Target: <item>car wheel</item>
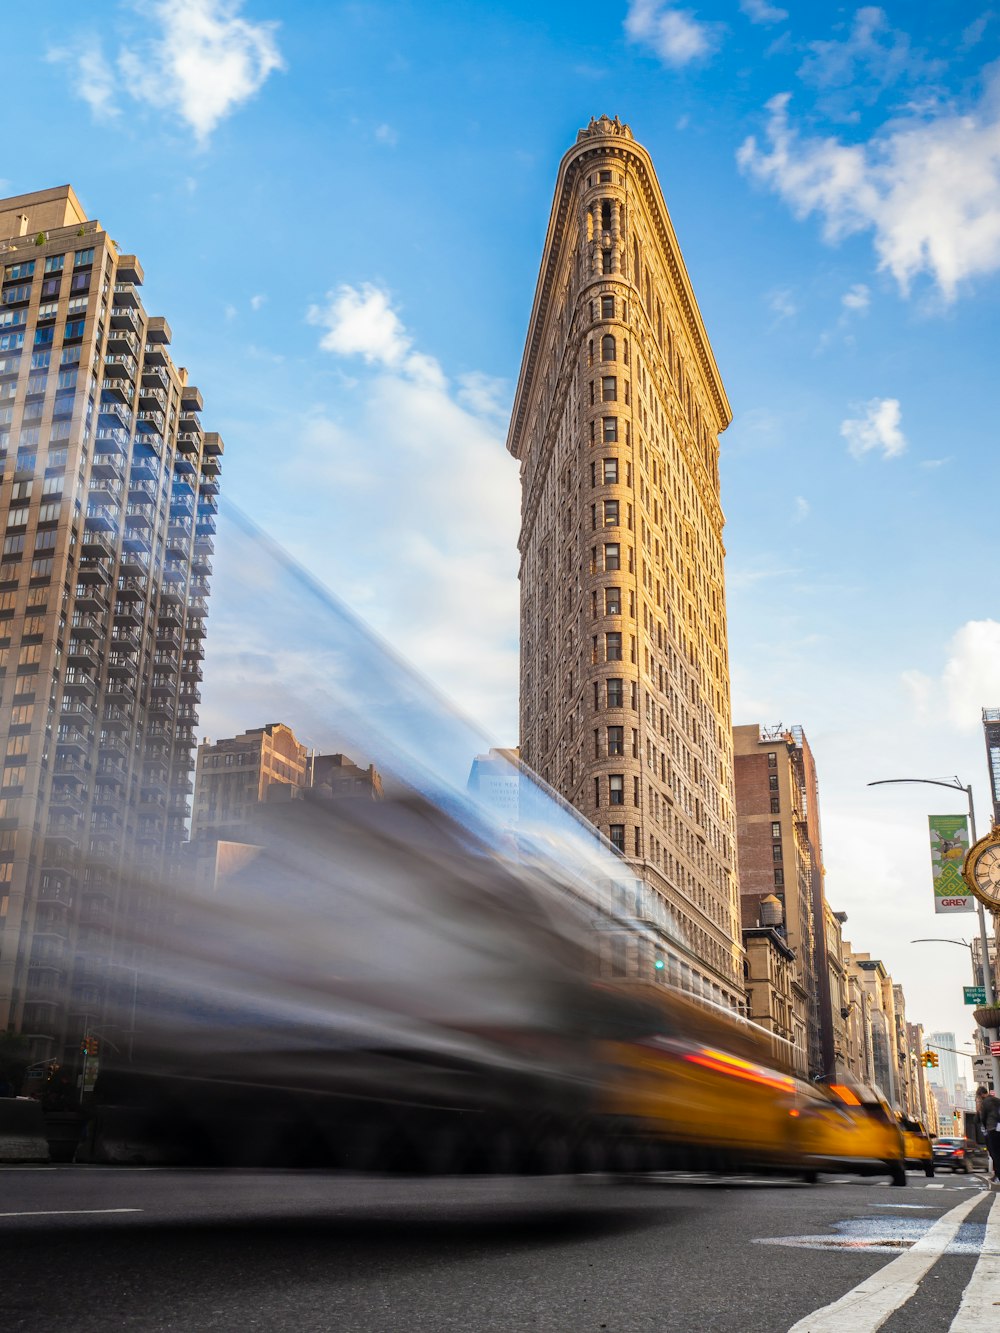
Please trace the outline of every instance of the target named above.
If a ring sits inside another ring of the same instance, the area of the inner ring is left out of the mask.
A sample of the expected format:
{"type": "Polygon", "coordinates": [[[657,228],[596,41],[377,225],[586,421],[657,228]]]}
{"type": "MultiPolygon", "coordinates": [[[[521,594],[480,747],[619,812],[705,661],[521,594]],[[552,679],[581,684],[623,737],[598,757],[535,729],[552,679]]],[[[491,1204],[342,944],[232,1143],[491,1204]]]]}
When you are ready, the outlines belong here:
{"type": "Polygon", "coordinates": [[[904,1188],[907,1184],[907,1178],[904,1163],[896,1161],[889,1164],[891,1179],[891,1185],[904,1188]]]}
{"type": "Polygon", "coordinates": [[[935,1173],[935,1169],[933,1164],[929,1164],[924,1167],[925,1172],[925,1176],[929,1178],[933,1177],[935,1173]]]}

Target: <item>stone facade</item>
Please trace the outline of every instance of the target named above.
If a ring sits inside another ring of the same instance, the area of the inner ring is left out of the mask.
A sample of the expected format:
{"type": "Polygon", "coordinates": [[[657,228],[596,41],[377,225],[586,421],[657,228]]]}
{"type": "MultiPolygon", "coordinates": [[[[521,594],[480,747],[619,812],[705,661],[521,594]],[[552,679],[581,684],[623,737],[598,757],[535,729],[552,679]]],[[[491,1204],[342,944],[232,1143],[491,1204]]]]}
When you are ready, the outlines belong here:
{"type": "Polygon", "coordinates": [[[745,1003],[735,863],[730,700],[718,463],[719,435],[732,420],[729,406],[649,154],[617,119],[600,118],[584,129],[561,163],[508,437],[508,449],[520,462],[522,483],[520,757],[615,844],[656,897],[677,928],[677,939],[662,941],[670,965],[659,973],[725,1004],[745,1003]]]}
{"type": "Polygon", "coordinates": [[[811,752],[801,728],[764,727],[754,724],[734,727],[734,760],[740,893],[758,896],[771,891],[783,903],[785,936],[796,957],[794,983],[797,1016],[806,1033],[809,1071],[814,1075],[832,1075],[836,1065],[830,977],[827,962],[827,909],[824,895],[817,780],[811,752]]]}

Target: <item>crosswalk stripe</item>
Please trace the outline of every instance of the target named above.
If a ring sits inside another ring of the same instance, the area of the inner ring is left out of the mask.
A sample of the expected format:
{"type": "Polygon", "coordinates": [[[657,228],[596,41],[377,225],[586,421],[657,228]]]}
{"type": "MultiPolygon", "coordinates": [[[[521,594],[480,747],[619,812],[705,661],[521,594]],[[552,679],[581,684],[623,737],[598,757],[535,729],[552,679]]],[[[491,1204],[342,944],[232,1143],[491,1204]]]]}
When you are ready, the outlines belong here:
{"type": "Polygon", "coordinates": [[[950,1328],[950,1333],[992,1333],[1000,1323],[1000,1209],[994,1196],[988,1216],[983,1246],[971,1279],[965,1290],[958,1313],[950,1328]]]}
{"type": "Polygon", "coordinates": [[[853,1333],[875,1333],[895,1311],[902,1307],[915,1293],[920,1282],[954,1238],[964,1218],[981,1202],[982,1196],[977,1193],[965,1199],[941,1217],[911,1248],[833,1303],[819,1309],[796,1323],[788,1333],[842,1333],[846,1327],[853,1333]]]}

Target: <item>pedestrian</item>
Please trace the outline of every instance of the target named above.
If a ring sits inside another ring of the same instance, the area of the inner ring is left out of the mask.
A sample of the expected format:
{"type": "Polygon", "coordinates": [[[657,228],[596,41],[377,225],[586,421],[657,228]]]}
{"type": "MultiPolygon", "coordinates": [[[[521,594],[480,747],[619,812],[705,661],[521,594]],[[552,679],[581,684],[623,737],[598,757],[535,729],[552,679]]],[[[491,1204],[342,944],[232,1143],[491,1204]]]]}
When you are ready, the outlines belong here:
{"type": "Polygon", "coordinates": [[[1000,1098],[989,1093],[987,1087],[980,1085],[976,1092],[976,1109],[978,1118],[985,1134],[987,1148],[993,1167],[992,1182],[1000,1182],[1000,1098]]]}

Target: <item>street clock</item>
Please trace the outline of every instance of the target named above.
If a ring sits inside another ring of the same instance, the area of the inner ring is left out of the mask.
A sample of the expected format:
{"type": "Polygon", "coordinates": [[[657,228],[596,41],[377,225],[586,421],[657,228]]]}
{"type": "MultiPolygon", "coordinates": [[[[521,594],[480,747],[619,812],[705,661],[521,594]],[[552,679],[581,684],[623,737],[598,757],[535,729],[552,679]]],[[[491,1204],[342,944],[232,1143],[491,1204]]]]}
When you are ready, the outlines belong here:
{"type": "Polygon", "coordinates": [[[969,850],[963,864],[962,875],[971,892],[987,907],[994,912],[1000,912],[1000,826],[996,826],[990,834],[976,842],[969,850]]]}

